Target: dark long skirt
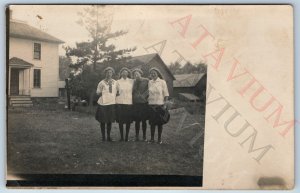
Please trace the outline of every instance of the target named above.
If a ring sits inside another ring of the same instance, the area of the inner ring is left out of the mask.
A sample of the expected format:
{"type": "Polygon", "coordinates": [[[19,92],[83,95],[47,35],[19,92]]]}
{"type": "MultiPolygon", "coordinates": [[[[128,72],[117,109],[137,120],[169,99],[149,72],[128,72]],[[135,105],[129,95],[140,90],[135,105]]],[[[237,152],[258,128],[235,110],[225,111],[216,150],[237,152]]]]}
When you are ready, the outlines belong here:
{"type": "Polygon", "coordinates": [[[115,105],[99,105],[98,103],[98,105],[95,116],[96,120],[100,122],[101,123],[111,123],[115,121],[116,120],[115,105]]]}
{"type": "Polygon", "coordinates": [[[136,121],[142,121],[149,120],[149,105],[146,103],[135,103],[137,104],[133,104],[133,120],[136,121]]]}
{"type": "Polygon", "coordinates": [[[116,107],[116,121],[119,123],[131,123],[133,121],[132,114],[132,105],[122,104],[117,104],[116,107]]]}
{"type": "Polygon", "coordinates": [[[149,105],[149,124],[152,125],[161,125],[165,124],[169,121],[170,117],[169,113],[163,107],[163,105],[149,105]]]}

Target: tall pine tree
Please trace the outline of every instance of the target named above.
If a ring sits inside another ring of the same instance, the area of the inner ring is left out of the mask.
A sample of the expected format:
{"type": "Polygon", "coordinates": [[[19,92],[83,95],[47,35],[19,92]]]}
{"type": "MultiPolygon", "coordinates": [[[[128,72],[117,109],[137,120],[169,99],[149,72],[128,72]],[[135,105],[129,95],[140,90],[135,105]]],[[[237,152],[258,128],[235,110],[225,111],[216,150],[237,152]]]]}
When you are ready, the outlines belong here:
{"type": "Polygon", "coordinates": [[[70,86],[72,93],[78,96],[84,97],[88,97],[90,108],[93,104],[96,87],[99,81],[104,78],[103,69],[108,66],[115,66],[123,63],[130,57],[130,53],[136,49],[134,48],[119,49],[109,40],[114,40],[119,37],[125,35],[127,31],[122,30],[111,32],[111,26],[113,19],[113,15],[107,11],[106,7],[102,5],[94,5],[86,8],[81,12],[79,13],[80,17],[78,24],[83,25],[88,32],[90,40],[78,43],[77,42],[75,47],[65,47],[67,57],[72,58],[72,63],[70,66],[73,70],[71,75],[70,86]]]}

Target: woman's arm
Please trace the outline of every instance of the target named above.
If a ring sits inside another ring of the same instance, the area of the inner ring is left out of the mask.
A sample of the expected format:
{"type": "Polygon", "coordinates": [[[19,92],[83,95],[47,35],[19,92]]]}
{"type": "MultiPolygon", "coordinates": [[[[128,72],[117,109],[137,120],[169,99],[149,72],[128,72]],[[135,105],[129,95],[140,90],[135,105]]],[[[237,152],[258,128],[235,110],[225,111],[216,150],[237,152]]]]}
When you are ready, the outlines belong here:
{"type": "Polygon", "coordinates": [[[137,84],[136,80],[133,80],[132,94],[134,94],[136,92],[137,88],[137,84]]]}
{"type": "Polygon", "coordinates": [[[148,100],[149,96],[149,81],[147,78],[145,81],[145,89],[143,94],[145,98],[146,102],[148,100]]]}
{"type": "Polygon", "coordinates": [[[168,96],[165,96],[164,98],[164,102],[167,102],[168,100],[168,96]]]}
{"type": "Polygon", "coordinates": [[[168,88],[166,82],[167,81],[163,81],[163,87],[162,85],[163,90],[164,104],[164,108],[167,109],[167,103],[169,95],[168,88]]]}
{"type": "Polygon", "coordinates": [[[120,85],[118,81],[116,81],[116,96],[119,96],[120,94],[120,85]]]}
{"type": "Polygon", "coordinates": [[[163,90],[164,101],[167,101],[168,99],[169,93],[168,88],[166,82],[167,81],[163,81],[162,90],[163,88],[162,92],[163,90]]]}
{"type": "Polygon", "coordinates": [[[100,82],[97,87],[96,94],[101,96],[102,94],[103,87],[102,82],[100,82]]]}

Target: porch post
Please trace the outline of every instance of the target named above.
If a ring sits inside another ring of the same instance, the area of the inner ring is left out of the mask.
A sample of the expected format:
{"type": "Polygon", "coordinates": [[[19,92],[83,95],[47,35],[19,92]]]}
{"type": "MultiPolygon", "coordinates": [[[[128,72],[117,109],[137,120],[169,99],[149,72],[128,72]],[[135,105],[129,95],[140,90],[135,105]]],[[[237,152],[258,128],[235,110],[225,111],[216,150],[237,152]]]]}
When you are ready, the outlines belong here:
{"type": "Polygon", "coordinates": [[[30,68],[27,68],[23,70],[23,92],[24,90],[23,94],[26,95],[30,95],[30,68]]]}
{"type": "Polygon", "coordinates": [[[8,96],[10,96],[10,88],[11,84],[10,86],[11,79],[10,81],[11,77],[11,68],[9,65],[8,79],[8,96]]]}
{"type": "Polygon", "coordinates": [[[25,79],[26,69],[24,69],[23,72],[23,84],[22,95],[26,95],[26,81],[25,83],[26,80],[25,79]]]}
{"type": "Polygon", "coordinates": [[[28,93],[31,97],[31,83],[30,74],[31,68],[29,68],[28,71],[28,93]]]}

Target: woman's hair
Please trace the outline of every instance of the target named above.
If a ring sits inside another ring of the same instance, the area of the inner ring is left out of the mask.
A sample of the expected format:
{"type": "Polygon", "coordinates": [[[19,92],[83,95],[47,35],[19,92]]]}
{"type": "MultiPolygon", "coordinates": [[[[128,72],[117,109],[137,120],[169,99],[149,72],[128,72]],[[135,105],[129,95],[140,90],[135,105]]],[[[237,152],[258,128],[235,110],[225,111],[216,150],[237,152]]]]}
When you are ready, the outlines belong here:
{"type": "Polygon", "coordinates": [[[103,70],[104,72],[105,77],[107,72],[109,70],[111,70],[113,74],[115,74],[115,70],[111,67],[108,67],[103,70]]]}
{"type": "Polygon", "coordinates": [[[123,71],[126,70],[128,73],[128,77],[131,78],[131,73],[130,69],[129,69],[125,67],[124,67],[120,69],[119,74],[119,78],[123,77],[121,76],[123,71]]]}
{"type": "Polygon", "coordinates": [[[143,71],[141,69],[137,68],[136,68],[132,70],[132,74],[133,76],[135,72],[136,72],[140,73],[141,77],[143,75],[143,71]]]}
{"type": "Polygon", "coordinates": [[[158,68],[154,67],[149,70],[149,75],[151,78],[150,74],[152,70],[153,72],[153,70],[156,71],[157,74],[160,79],[164,79],[162,75],[162,74],[158,68]]]}

